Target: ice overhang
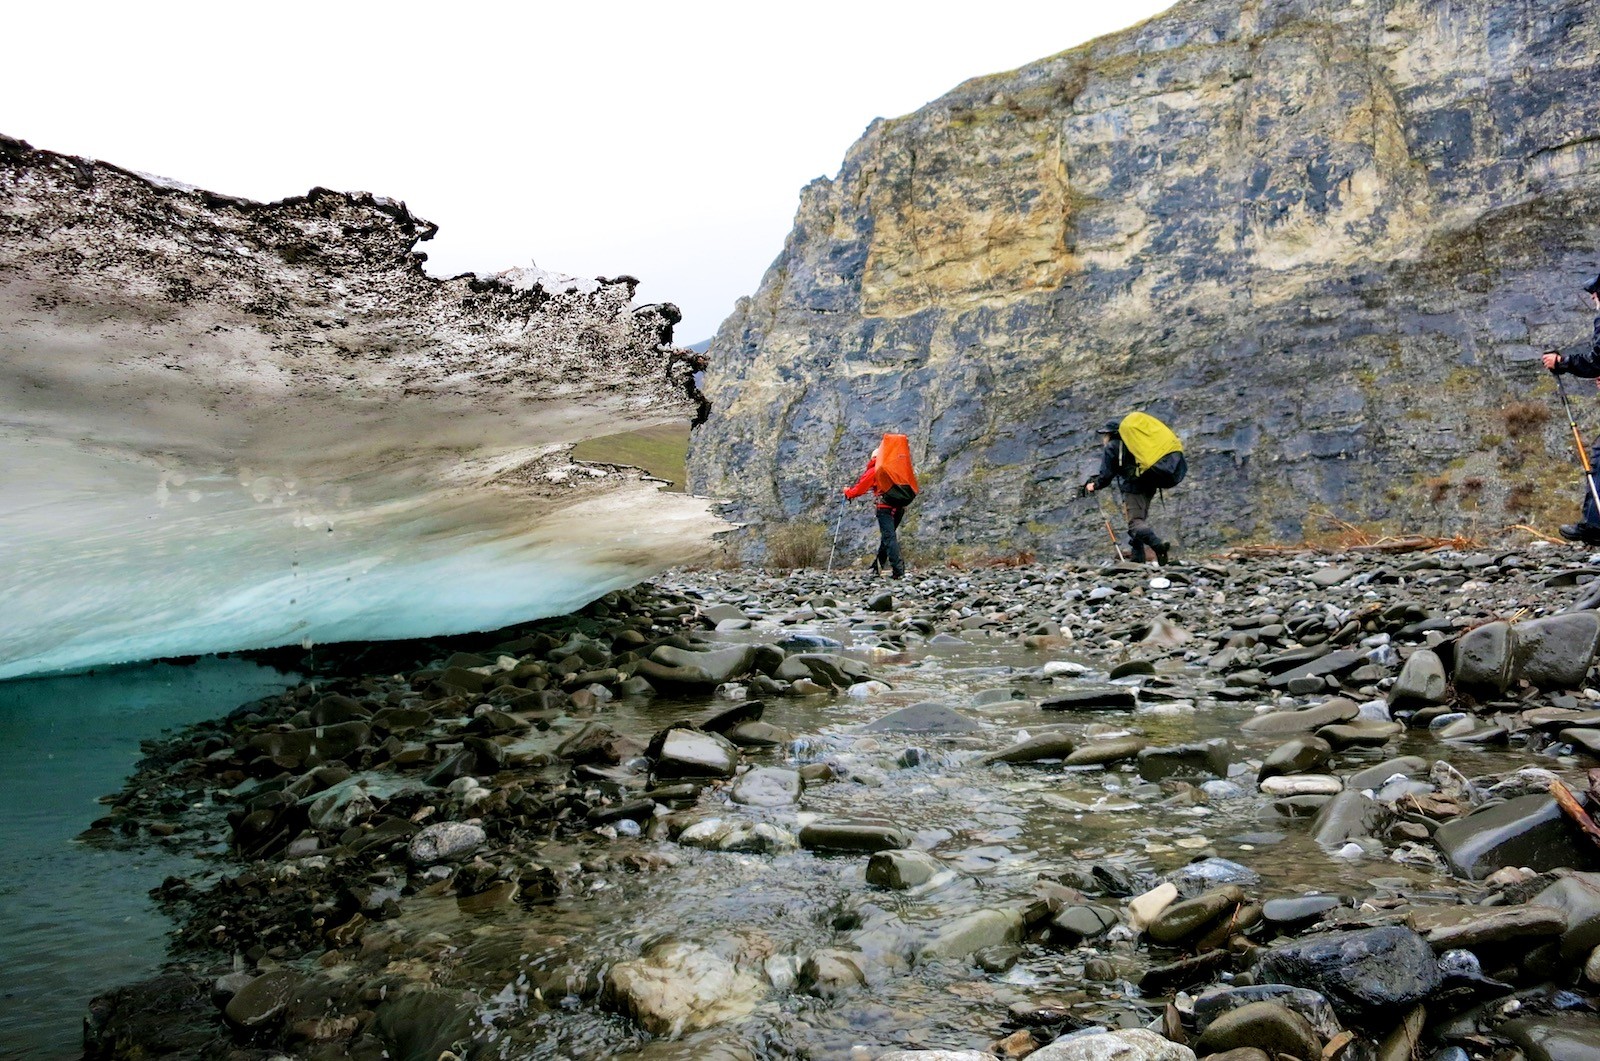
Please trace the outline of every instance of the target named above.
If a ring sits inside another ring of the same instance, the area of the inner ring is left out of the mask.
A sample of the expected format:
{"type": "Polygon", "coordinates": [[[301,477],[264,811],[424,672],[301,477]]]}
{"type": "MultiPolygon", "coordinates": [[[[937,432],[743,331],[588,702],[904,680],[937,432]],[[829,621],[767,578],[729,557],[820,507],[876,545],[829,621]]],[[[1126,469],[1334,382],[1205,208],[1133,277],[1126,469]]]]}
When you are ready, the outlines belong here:
{"type": "Polygon", "coordinates": [[[0,466],[8,470],[0,483],[0,678],[170,655],[277,645],[460,632],[568,611],[608,591],[705,555],[723,524],[702,498],[664,492],[632,470],[571,462],[571,444],[635,427],[687,421],[695,412],[686,365],[673,362],[671,305],[636,307],[631,277],[565,284],[544,273],[430,278],[414,248],[434,230],[393,200],[322,190],[268,205],[223,197],[0,138],[0,466]]]}

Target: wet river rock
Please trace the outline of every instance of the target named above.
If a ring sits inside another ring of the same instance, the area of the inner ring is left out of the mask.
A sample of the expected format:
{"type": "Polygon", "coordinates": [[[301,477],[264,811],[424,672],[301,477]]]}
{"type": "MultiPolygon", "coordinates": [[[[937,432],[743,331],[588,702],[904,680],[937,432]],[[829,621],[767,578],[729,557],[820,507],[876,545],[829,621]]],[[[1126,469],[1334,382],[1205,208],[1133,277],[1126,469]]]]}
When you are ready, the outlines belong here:
{"type": "Polygon", "coordinates": [[[1324,1044],[1312,1025],[1302,1016],[1289,1008],[1270,1001],[1261,1001],[1247,1004],[1228,1011],[1211,1022],[1194,1044],[1200,1056],[1245,1047],[1263,1049],[1275,1055],[1284,1054],[1298,1058],[1314,1058],[1320,1056],[1324,1044]]]}
{"type": "Polygon", "coordinates": [[[1356,1019],[1422,1001],[1439,986],[1441,978],[1432,948],[1415,931],[1395,926],[1311,938],[1270,948],[1259,960],[1256,973],[1262,981],[1307,988],[1325,996],[1342,1015],[1356,1019]]]}
{"type": "Polygon", "coordinates": [[[1479,879],[1505,865],[1526,866],[1538,871],[1564,867],[1600,870],[1600,849],[1572,830],[1552,796],[1528,795],[1484,807],[1439,826],[1433,838],[1455,872],[1470,879],[1479,879]]]}
{"type": "Polygon", "coordinates": [[[605,999],[653,1034],[674,1035],[709,1027],[750,1012],[765,993],[763,982],[709,949],[688,942],[674,941],[655,945],[637,960],[613,965],[607,980],[605,999]]]}

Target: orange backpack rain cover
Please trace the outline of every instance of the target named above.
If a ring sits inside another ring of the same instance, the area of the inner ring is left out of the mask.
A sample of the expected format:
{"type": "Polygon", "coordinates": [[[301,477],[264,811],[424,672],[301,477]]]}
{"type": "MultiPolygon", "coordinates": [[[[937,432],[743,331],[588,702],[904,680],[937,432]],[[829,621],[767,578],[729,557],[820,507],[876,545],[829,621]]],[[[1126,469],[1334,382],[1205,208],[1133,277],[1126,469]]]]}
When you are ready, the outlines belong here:
{"type": "Polygon", "coordinates": [[[882,439],[877,468],[877,491],[881,493],[896,485],[907,485],[915,492],[920,490],[913,470],[907,437],[903,434],[885,434],[882,439]]]}

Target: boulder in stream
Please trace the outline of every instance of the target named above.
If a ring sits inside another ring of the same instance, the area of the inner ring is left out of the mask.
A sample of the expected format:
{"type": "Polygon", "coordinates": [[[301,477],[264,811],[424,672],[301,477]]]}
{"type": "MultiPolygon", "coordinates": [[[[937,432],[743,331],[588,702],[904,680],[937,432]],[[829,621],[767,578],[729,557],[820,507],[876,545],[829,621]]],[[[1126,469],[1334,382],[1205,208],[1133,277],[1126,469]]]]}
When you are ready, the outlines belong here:
{"type": "Polygon", "coordinates": [[[933,855],[915,849],[880,850],[872,855],[867,865],[865,877],[868,884],[892,890],[903,890],[925,884],[945,868],[933,855]]]}
{"type": "Polygon", "coordinates": [[[911,842],[910,834],[892,822],[861,820],[838,819],[813,822],[803,827],[799,835],[800,844],[809,850],[852,852],[873,852],[908,847],[911,842]]]}
{"type": "Polygon", "coordinates": [[[1031,1061],[1195,1061],[1196,1054],[1190,1049],[1144,1028],[1113,1031],[1088,1031],[1068,1035],[1028,1055],[1031,1061]]]}
{"type": "Polygon", "coordinates": [[[1287,1055],[1298,1058],[1320,1058],[1323,1045],[1321,1038],[1306,1018],[1289,1008],[1272,1001],[1257,1001],[1220,1014],[1201,1034],[1194,1045],[1201,1055],[1218,1053],[1242,1047],[1262,1048],[1273,1055],[1287,1055]]]}
{"type": "Polygon", "coordinates": [[[485,830],[477,824],[455,822],[440,822],[426,827],[411,839],[408,850],[413,863],[420,866],[427,866],[443,862],[457,861],[470,855],[483,845],[487,838],[485,830]]]}
{"type": "Polygon", "coordinates": [[[1431,946],[1414,931],[1398,926],[1381,927],[1307,938],[1268,949],[1259,960],[1255,970],[1260,982],[1287,984],[1314,990],[1328,999],[1342,1016],[1359,1019],[1386,1014],[1426,999],[1440,985],[1441,977],[1431,946]]]}
{"type": "Polygon", "coordinates": [[[732,786],[730,796],[734,802],[750,806],[769,807],[787,806],[799,802],[803,789],[803,783],[798,771],[780,767],[756,767],[739,776],[732,786]]]}
{"type": "Polygon", "coordinates": [[[1443,703],[1447,698],[1447,676],[1441,658],[1430,649],[1419,648],[1407,659],[1395,683],[1389,691],[1388,702],[1391,707],[1399,707],[1443,703]]]}
{"type": "MultiPolygon", "coordinates": [[[[1440,825],[1432,837],[1455,873],[1469,879],[1478,880],[1505,866],[1522,866],[1541,872],[1562,867],[1600,869],[1600,851],[1566,820],[1552,796],[1527,795],[1479,808],[1472,813],[1440,825]]],[[[1576,798],[1588,808],[1587,795],[1578,793],[1576,798]]]]}
{"type": "Polygon", "coordinates": [[[653,1035],[676,1036],[742,1017],[752,1012],[765,994],[765,982],[705,947],[685,941],[664,941],[649,948],[640,958],[612,965],[602,997],[609,1005],[628,1016],[653,1035]]]}
{"type": "Polygon", "coordinates": [[[949,707],[940,703],[927,702],[917,704],[892,712],[863,727],[862,733],[961,733],[974,731],[980,728],[977,723],[949,707]]]}
{"type": "Polygon", "coordinates": [[[943,958],[962,958],[982,949],[1020,940],[1023,929],[1022,914],[1017,910],[981,909],[965,914],[941,928],[935,937],[920,950],[919,959],[925,961],[943,958]]]}
{"type": "Polygon", "coordinates": [[[1600,612],[1585,610],[1545,616],[1518,623],[1515,627],[1514,667],[1516,676],[1542,689],[1576,689],[1582,686],[1600,645],[1600,612]]]}
{"type": "Polygon", "coordinates": [[[655,756],[654,775],[657,779],[703,778],[725,778],[733,776],[739,760],[739,749],[722,735],[685,728],[673,728],[653,742],[651,749],[655,756]]]}

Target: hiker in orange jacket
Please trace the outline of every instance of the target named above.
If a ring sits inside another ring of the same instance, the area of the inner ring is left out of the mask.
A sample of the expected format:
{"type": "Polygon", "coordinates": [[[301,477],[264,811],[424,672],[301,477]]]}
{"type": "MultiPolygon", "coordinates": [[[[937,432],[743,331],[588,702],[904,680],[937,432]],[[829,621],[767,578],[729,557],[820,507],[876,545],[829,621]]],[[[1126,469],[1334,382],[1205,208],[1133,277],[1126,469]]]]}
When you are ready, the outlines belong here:
{"type": "Polygon", "coordinates": [[[855,484],[844,488],[844,498],[854,500],[871,490],[877,498],[876,515],[880,533],[880,541],[872,572],[878,575],[886,562],[891,566],[893,578],[901,579],[905,572],[897,537],[897,529],[901,522],[905,509],[892,504],[883,499],[884,489],[879,485],[878,467],[882,446],[874,449],[861,476],[855,484]]]}

